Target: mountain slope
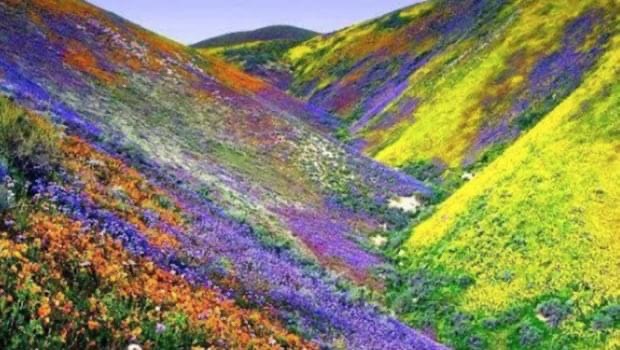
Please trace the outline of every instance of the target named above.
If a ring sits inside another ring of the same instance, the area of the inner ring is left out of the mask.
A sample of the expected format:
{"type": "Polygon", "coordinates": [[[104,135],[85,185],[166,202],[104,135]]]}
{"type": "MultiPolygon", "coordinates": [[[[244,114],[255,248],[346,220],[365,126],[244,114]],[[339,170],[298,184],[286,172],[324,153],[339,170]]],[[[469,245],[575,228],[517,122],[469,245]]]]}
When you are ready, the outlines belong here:
{"type": "Polygon", "coordinates": [[[279,89],[286,90],[292,81],[290,65],[283,60],[289,50],[303,42],[319,35],[318,33],[290,26],[270,26],[254,31],[230,34],[203,41],[191,46],[208,55],[218,56],[230,63],[233,63],[251,75],[260,77],[279,89]]]}
{"type": "Polygon", "coordinates": [[[291,65],[284,59],[289,50],[300,43],[296,41],[276,40],[270,41],[263,41],[237,45],[203,49],[198,50],[206,55],[219,57],[229,63],[233,64],[249,74],[259,77],[268,82],[272,85],[284,91],[292,84],[291,65]]]}
{"type": "MultiPolygon", "coordinates": [[[[136,171],[167,194],[159,205],[165,208],[175,203],[184,224],[180,227],[159,222],[148,209],[133,212],[131,204],[142,190],[135,182],[124,188],[119,174],[110,181],[108,171],[101,168],[99,157],[76,149],[83,164],[63,164],[43,173],[38,163],[22,169],[19,158],[8,157],[10,172],[29,177],[23,184],[26,202],[41,197],[50,202],[70,221],[57,221],[55,226],[85,225],[116,240],[132,257],[152,263],[198,287],[216,288],[230,302],[259,310],[270,310],[265,318],[277,322],[321,346],[408,349],[413,343],[422,348],[438,348],[434,342],[382,313],[377,307],[349,294],[353,283],[379,291],[383,282],[370,272],[386,261],[371,244],[371,238],[386,236],[391,229],[405,226],[410,215],[389,204],[399,198],[418,201],[432,193],[416,180],[358,155],[327,135],[340,122],[331,115],[287,96],[259,79],[240,72],[230,65],[154,35],[122,19],[79,1],[0,1],[0,90],[24,108],[50,117],[55,124],[65,127],[65,133],[103,154],[109,155],[136,171]],[[163,227],[163,234],[151,237],[151,224],[163,227]],[[78,171],[76,178],[64,176],[78,171]],[[166,243],[170,235],[177,243],[166,243]]],[[[45,230],[32,233],[22,226],[9,237],[10,241],[26,235],[35,241],[45,230]]],[[[51,218],[42,214],[45,226],[51,218]]],[[[20,217],[12,208],[8,215],[20,217]]]]}
{"type": "Polygon", "coordinates": [[[620,338],[617,228],[619,224],[619,74],[618,3],[602,0],[571,2],[508,0],[431,1],[303,43],[288,51],[286,61],[271,65],[281,52],[257,66],[267,78],[273,68],[283,74],[272,79],[312,103],[306,104],[214,56],[170,42],[109,13],[75,0],[0,1],[0,91],[10,99],[0,99],[0,315],[3,325],[0,347],[121,347],[136,342],[148,347],[282,348],[441,349],[430,337],[459,349],[505,348],[616,349],[620,338]],[[427,180],[429,186],[358,154],[358,149],[427,180]],[[438,202],[453,190],[454,194],[436,206],[422,206],[425,201],[438,202]],[[348,147],[334,139],[333,134],[354,144],[348,147]],[[389,316],[386,306],[409,326],[389,316]]]}
{"type": "Polygon", "coordinates": [[[78,138],[66,136],[44,118],[27,112],[2,96],[0,104],[0,265],[2,288],[0,299],[0,345],[3,349],[44,348],[123,348],[134,342],[148,348],[190,347],[194,345],[243,348],[253,346],[264,349],[281,348],[314,348],[314,346],[285,331],[267,312],[241,309],[217,287],[194,283],[198,275],[171,256],[165,257],[161,253],[180,244],[175,234],[188,229],[181,210],[171,197],[148,181],[134,169],[90,146],[78,138]],[[175,267],[169,269],[163,259],[171,260],[175,267]]]}
{"type": "MultiPolygon", "coordinates": [[[[210,199],[276,233],[290,232],[292,225],[286,213],[299,210],[311,216],[330,209],[347,229],[347,221],[365,221],[370,233],[379,226],[369,210],[375,205],[386,207],[390,196],[408,196],[425,189],[413,180],[363,158],[348,156],[347,150],[296,117],[306,114],[307,120],[316,117],[318,125],[331,117],[310,109],[280,93],[258,79],[248,76],[217,60],[205,61],[180,46],[155,37],[119,19],[96,12],[91,15],[100,21],[93,24],[88,16],[74,17],[83,4],[70,2],[56,11],[43,7],[5,8],[6,20],[3,29],[15,43],[3,46],[3,90],[38,110],[53,109],[58,119],[89,139],[100,140],[130,155],[143,156],[146,164],[152,161],[171,170],[176,178],[189,180],[196,191],[207,193],[210,199]],[[352,193],[345,180],[358,186],[360,194],[352,193]],[[25,32],[16,33],[14,28],[28,28],[25,32]]],[[[342,241],[346,251],[355,247],[342,241]]]]}
{"type": "Polygon", "coordinates": [[[291,49],[285,60],[292,68],[293,79],[289,88],[296,95],[341,117],[345,123],[338,134],[385,164],[408,169],[431,168],[434,172],[462,174],[462,169],[475,169],[495,157],[525,131],[532,127],[576,88],[604,51],[607,42],[616,30],[618,6],[614,1],[592,0],[575,3],[482,0],[453,1],[435,0],[422,3],[331,34],[314,38],[291,49]]]}
{"type": "Polygon", "coordinates": [[[279,67],[290,67],[289,91],[338,116],[344,121],[336,134],[383,163],[402,168],[448,193],[457,190],[428,218],[419,217],[406,245],[393,255],[401,269],[391,275],[386,299],[389,305],[413,326],[435,330],[439,339],[457,348],[541,348],[612,349],[618,346],[619,296],[615,276],[620,270],[616,244],[618,221],[618,116],[618,3],[600,0],[574,2],[516,1],[430,1],[334,33],[312,39],[290,50],[279,67]]]}
{"type": "Polygon", "coordinates": [[[279,40],[297,42],[305,41],[315,36],[319,35],[319,33],[309,30],[292,26],[282,25],[276,25],[260,28],[255,30],[230,33],[204,40],[192,45],[195,48],[210,48],[232,46],[262,41],[270,41],[279,40]]]}
{"type": "Polygon", "coordinates": [[[409,266],[405,275],[420,277],[399,285],[393,303],[419,325],[433,317],[443,337],[464,349],[478,343],[500,348],[539,348],[612,349],[620,346],[620,281],[616,277],[620,271],[619,237],[620,217],[620,159],[620,83],[620,37],[615,36],[589,77],[538,124],[470,182],[442,204],[434,215],[416,228],[401,254],[409,266]],[[452,305],[450,309],[438,310],[436,305],[452,305]],[[424,294],[420,295],[419,284],[425,284],[424,294]],[[412,295],[418,299],[417,305],[409,301],[412,295]]]}

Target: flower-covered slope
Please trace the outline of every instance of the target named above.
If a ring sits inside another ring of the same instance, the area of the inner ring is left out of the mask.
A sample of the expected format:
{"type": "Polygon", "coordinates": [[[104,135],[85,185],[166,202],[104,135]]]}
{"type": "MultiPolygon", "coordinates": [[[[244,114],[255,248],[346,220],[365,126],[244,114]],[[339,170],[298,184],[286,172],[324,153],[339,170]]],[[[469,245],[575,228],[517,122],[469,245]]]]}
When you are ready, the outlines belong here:
{"type": "MultiPolygon", "coordinates": [[[[494,158],[524,132],[534,125],[573,91],[589,73],[609,45],[609,40],[617,29],[618,2],[606,0],[587,0],[579,2],[511,0],[430,0],[376,19],[307,41],[266,62],[262,68],[267,71],[282,72],[282,67],[292,67],[289,88],[292,93],[342,118],[343,123],[337,134],[383,163],[417,172],[421,169],[430,169],[439,174],[451,168],[455,173],[464,168],[473,168],[494,158]]],[[[229,58],[248,69],[247,61],[235,54],[233,50],[229,58]]]]}
{"type": "Polygon", "coordinates": [[[417,226],[400,254],[406,267],[402,279],[394,282],[395,292],[391,296],[392,305],[415,325],[433,323],[443,340],[459,348],[617,349],[620,345],[620,196],[620,36],[615,36],[589,76],[545,118],[477,176],[444,202],[430,219],[417,226]]]}
{"type": "Polygon", "coordinates": [[[0,346],[7,349],[38,348],[118,348],[134,343],[146,348],[244,348],[267,349],[289,348],[312,349],[321,346],[367,349],[408,349],[412,345],[424,350],[441,348],[429,339],[384,314],[376,307],[351,294],[333,278],[284,247],[264,244],[250,227],[226,216],[220,208],[179,188],[174,195],[164,189],[171,184],[155,185],[134,169],[78,137],[65,135],[44,119],[15,106],[14,102],[0,97],[0,304],[0,346]]]}
{"type": "Polygon", "coordinates": [[[340,121],[321,110],[311,107],[222,62],[171,42],[79,0],[0,1],[0,91],[12,99],[1,104],[15,104],[50,118],[60,131],[36,118],[11,118],[10,107],[3,111],[2,175],[10,175],[0,188],[3,220],[2,226],[3,286],[2,318],[9,326],[5,345],[16,348],[34,344],[43,347],[74,340],[72,346],[113,347],[135,340],[157,347],[180,343],[188,347],[195,342],[222,348],[261,348],[326,346],[335,348],[378,349],[440,348],[434,342],[365,301],[364,295],[382,287],[383,281],[371,271],[385,263],[371,244],[392,229],[405,226],[410,215],[390,204],[396,199],[418,200],[432,193],[417,181],[359,155],[327,135],[340,121]],[[73,324],[61,313],[65,300],[76,306],[73,324]],[[38,285],[29,296],[18,291],[31,281],[38,285]],[[36,270],[30,275],[18,275],[24,263],[36,270]],[[60,142],[52,143],[46,135],[60,133],[60,142]],[[27,332],[22,336],[8,337],[15,331],[27,332]],[[66,296],[45,300],[59,293],[66,296]],[[17,250],[16,256],[4,253],[17,250]]]}
{"type": "Polygon", "coordinates": [[[293,77],[291,73],[293,68],[291,63],[286,58],[288,51],[304,41],[278,40],[271,40],[267,41],[258,41],[218,47],[210,48],[197,48],[206,55],[222,57],[225,61],[237,66],[244,71],[254,76],[260,77],[274,86],[284,91],[290,87],[293,81],[293,77]]]}
{"type": "Polygon", "coordinates": [[[4,349],[47,348],[120,348],[133,342],[147,348],[210,346],[232,348],[313,348],[317,347],[287,332],[267,309],[245,310],[236,305],[231,297],[183,264],[175,254],[182,247],[179,236],[189,228],[182,211],[166,193],[149,183],[137,172],[75,137],[64,136],[45,119],[26,112],[4,98],[0,98],[0,277],[0,347],[4,349]]]}
{"type": "Polygon", "coordinates": [[[201,193],[205,199],[217,203],[231,215],[292,243],[306,254],[315,257],[325,265],[360,282],[367,280],[369,270],[382,259],[359,247],[367,244],[369,236],[403,224],[407,216],[387,205],[392,198],[429,195],[428,190],[416,181],[365,158],[357,156],[322,132],[336,126],[338,121],[328,114],[288,97],[259,79],[249,76],[214,58],[206,59],[191,50],[158,37],[119,18],[78,1],[38,1],[7,1],[0,3],[0,89],[26,106],[50,114],[74,133],[124,155],[144,170],[149,169],[188,190],[201,193]],[[313,225],[317,218],[325,218],[333,223],[316,232],[300,229],[313,225]]]}

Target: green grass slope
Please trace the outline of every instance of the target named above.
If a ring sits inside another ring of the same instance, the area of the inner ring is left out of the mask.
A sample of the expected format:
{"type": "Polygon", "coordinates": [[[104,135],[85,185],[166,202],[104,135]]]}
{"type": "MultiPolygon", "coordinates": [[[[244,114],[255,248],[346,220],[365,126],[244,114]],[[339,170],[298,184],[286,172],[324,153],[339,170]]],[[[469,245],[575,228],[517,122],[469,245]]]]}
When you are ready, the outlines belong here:
{"type": "Polygon", "coordinates": [[[535,127],[513,145],[499,158],[442,204],[433,216],[415,228],[409,240],[399,254],[404,276],[393,281],[394,292],[389,298],[394,308],[413,324],[433,327],[442,339],[458,348],[527,349],[617,349],[620,345],[620,201],[620,66],[620,38],[615,36],[607,51],[587,79],[535,127]]]}
{"type": "Polygon", "coordinates": [[[227,34],[204,40],[191,46],[195,48],[209,48],[231,46],[259,41],[285,40],[299,42],[307,40],[319,34],[319,33],[309,30],[292,26],[284,25],[274,25],[250,31],[236,32],[227,34]]]}

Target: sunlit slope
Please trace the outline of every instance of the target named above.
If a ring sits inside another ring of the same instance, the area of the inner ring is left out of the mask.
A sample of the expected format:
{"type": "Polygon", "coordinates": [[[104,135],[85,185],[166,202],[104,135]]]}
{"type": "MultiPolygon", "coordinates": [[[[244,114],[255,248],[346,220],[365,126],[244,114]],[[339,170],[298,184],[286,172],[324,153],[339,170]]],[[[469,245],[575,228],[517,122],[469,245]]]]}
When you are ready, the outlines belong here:
{"type": "Polygon", "coordinates": [[[285,58],[288,50],[320,34],[304,29],[288,26],[270,26],[253,31],[228,34],[191,45],[206,55],[218,56],[230,63],[251,74],[262,78],[282,90],[286,90],[292,81],[291,69],[290,64],[285,58]]]}
{"type": "Polygon", "coordinates": [[[302,252],[359,282],[366,279],[369,271],[380,259],[360,247],[370,235],[382,230],[383,224],[403,224],[405,217],[387,206],[391,196],[407,196],[424,189],[412,179],[367,159],[355,155],[324,133],[336,120],[329,115],[288,96],[264,82],[212,57],[204,58],[193,50],[155,35],[124,20],[79,1],[38,1],[0,3],[0,90],[30,108],[53,115],[56,121],[70,127],[71,131],[125,155],[140,165],[166,169],[165,175],[222,207],[230,215],[298,246],[302,252]],[[316,218],[326,218],[336,223],[315,233],[301,229],[315,224],[316,218]],[[296,217],[308,218],[305,226],[296,217]]]}
{"type": "Polygon", "coordinates": [[[2,287],[0,298],[0,349],[126,348],[130,344],[137,344],[146,349],[205,347],[230,348],[283,349],[287,348],[310,349],[318,347],[286,331],[269,311],[258,309],[243,309],[217,287],[205,284],[207,276],[181,262],[175,250],[184,250],[181,232],[189,236],[190,222],[174,197],[155,185],[133,168],[89,145],[79,138],[65,135],[44,118],[25,111],[4,97],[0,97],[0,280],[2,287]]]}
{"type": "Polygon", "coordinates": [[[395,166],[426,164],[439,169],[468,167],[486,156],[497,154],[521,134],[533,126],[577,87],[606,49],[606,44],[617,26],[618,3],[609,0],[562,1],[432,0],[332,34],[312,39],[290,50],[287,56],[293,67],[294,81],[290,91],[342,117],[347,125],[338,135],[352,140],[366,152],[382,162],[395,166]]]}
{"type": "MultiPolygon", "coordinates": [[[[121,271],[110,283],[142,284],[153,270],[137,270],[137,265],[153,264],[160,268],[164,279],[169,273],[178,277],[170,291],[172,303],[180,293],[191,310],[175,310],[211,323],[196,322],[181,336],[193,345],[193,337],[204,337],[217,348],[251,348],[253,328],[242,325],[257,311],[256,327],[269,326],[271,335],[264,332],[258,345],[276,348],[281,336],[296,334],[289,344],[306,344],[300,337],[319,346],[376,349],[442,348],[420,333],[386,314],[354,290],[363,286],[379,291],[384,283],[371,272],[386,261],[371,243],[373,236],[387,236],[393,228],[406,226],[410,214],[390,207],[390,201],[397,197],[427,196],[431,193],[420,182],[361,156],[327,134],[338,120],[215,58],[202,56],[194,50],[160,37],[117,16],[77,0],[34,0],[30,1],[0,1],[0,93],[22,108],[48,118],[70,140],[80,141],[70,150],[71,166],[42,167],[35,162],[20,169],[22,153],[7,158],[7,151],[24,142],[16,131],[22,120],[0,131],[14,138],[0,150],[0,175],[4,175],[6,162],[12,180],[18,180],[23,204],[4,221],[5,207],[0,225],[2,245],[13,249],[26,236],[44,241],[47,233],[61,245],[74,242],[82,224],[90,243],[116,251],[126,249],[101,264],[121,271]],[[225,304],[232,318],[220,335],[225,339],[217,345],[217,320],[225,304]],[[176,209],[180,222],[162,222],[159,209],[176,209]],[[201,287],[214,292],[201,300],[193,300],[195,289],[201,287]],[[38,213],[39,198],[55,208],[50,212],[38,213]],[[148,194],[147,182],[160,188],[167,195],[148,194]],[[36,218],[42,229],[30,230],[28,226],[36,218]],[[103,156],[111,157],[113,170],[107,168],[103,156]],[[141,273],[140,278],[122,274],[133,271],[141,273]],[[130,181],[138,173],[144,182],[130,181]],[[134,208],[135,201],[148,207],[134,208]],[[215,302],[220,295],[226,302],[215,302]]],[[[65,258],[59,253],[70,252],[86,267],[96,265],[74,245],[66,249],[44,246],[46,264],[57,266],[65,258]]],[[[17,316],[0,305],[1,323],[15,325],[14,316],[25,323],[39,316],[34,308],[20,309],[17,316]]],[[[33,330],[43,336],[14,348],[46,348],[38,343],[54,337],[62,326],[33,330]]],[[[68,275],[55,276],[59,283],[36,295],[51,295],[74,280],[70,270],[68,275]]],[[[135,289],[138,296],[158,300],[148,293],[169,288],[166,284],[135,289]]],[[[148,341],[157,336],[153,316],[144,318],[148,341]]],[[[20,271],[10,260],[2,271],[20,271]]],[[[2,184],[4,194],[13,191],[14,183],[2,184]]],[[[4,285],[22,277],[11,274],[4,285]]],[[[40,156],[35,148],[31,155],[38,162],[40,156]]],[[[49,309],[40,312],[45,323],[49,309]]],[[[81,285],[63,290],[82,290],[81,285]]],[[[130,306],[122,312],[136,312],[130,306]]]]}
{"type": "Polygon", "coordinates": [[[614,349],[620,346],[620,250],[620,66],[620,38],[616,36],[592,74],[542,121],[476,177],[443,203],[432,217],[415,228],[401,255],[408,263],[408,276],[419,276],[397,286],[400,292],[393,300],[395,306],[416,324],[432,319],[441,337],[463,348],[479,342],[494,348],[539,348],[614,349]],[[425,276],[426,289],[419,293],[420,276],[425,276]]]}

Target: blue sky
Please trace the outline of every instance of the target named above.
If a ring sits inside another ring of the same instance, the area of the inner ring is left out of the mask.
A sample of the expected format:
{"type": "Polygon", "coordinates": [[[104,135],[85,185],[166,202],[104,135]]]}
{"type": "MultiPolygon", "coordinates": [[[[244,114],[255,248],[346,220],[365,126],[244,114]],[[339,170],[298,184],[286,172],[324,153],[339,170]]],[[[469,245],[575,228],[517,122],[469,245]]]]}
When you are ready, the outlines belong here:
{"type": "Polygon", "coordinates": [[[188,44],[221,34],[234,31],[249,30],[269,25],[280,24],[288,24],[306,28],[325,33],[342,28],[354,23],[379,16],[394,10],[413,4],[420,0],[171,0],[87,0],[92,3],[141,25],[146,28],[183,43],[188,44]]]}

